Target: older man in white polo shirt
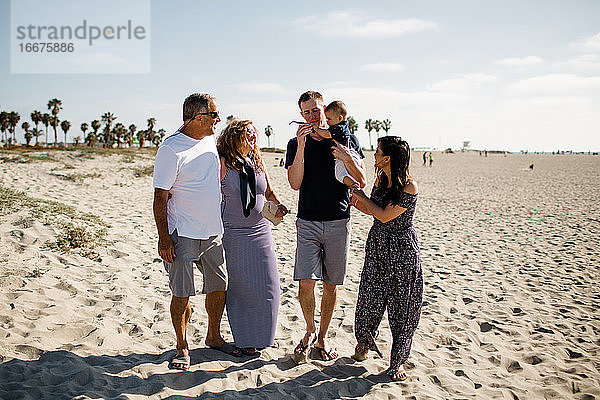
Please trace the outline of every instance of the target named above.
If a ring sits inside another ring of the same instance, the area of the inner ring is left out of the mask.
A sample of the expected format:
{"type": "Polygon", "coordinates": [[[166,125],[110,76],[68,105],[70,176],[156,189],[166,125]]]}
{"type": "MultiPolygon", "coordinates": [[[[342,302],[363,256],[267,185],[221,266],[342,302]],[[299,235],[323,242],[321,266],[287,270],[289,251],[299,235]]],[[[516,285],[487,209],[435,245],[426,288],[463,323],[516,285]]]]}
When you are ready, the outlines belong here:
{"type": "Polygon", "coordinates": [[[216,124],[220,121],[215,98],[207,94],[195,93],[186,98],[183,107],[183,126],[164,141],[156,154],[153,185],[155,189],[153,207],[154,215],[159,237],[158,250],[169,276],[169,284],[172,294],[170,312],[177,340],[177,354],[170,363],[171,368],[187,370],[190,365],[189,348],[186,336],[186,330],[191,314],[189,297],[196,294],[194,283],[194,266],[197,265],[203,276],[203,293],[207,295],[205,303],[208,316],[208,331],[205,343],[212,348],[231,353],[235,348],[223,340],[220,333],[220,323],[225,303],[225,294],[227,287],[227,275],[221,239],[223,232],[220,210],[221,195],[220,186],[220,165],[214,137],[216,124]]]}

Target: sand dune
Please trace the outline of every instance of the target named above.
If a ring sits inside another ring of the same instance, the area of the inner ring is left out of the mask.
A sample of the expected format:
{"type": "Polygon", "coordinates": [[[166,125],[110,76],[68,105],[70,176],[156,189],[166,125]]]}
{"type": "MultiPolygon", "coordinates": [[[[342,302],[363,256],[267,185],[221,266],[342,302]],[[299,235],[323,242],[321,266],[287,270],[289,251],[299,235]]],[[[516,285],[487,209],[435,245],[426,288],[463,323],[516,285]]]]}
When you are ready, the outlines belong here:
{"type": "MultiPolygon", "coordinates": [[[[390,383],[382,374],[389,360],[372,357],[360,364],[352,360],[354,309],[370,218],[354,211],[349,273],[332,320],[330,342],[342,356],[335,362],[312,361],[296,367],[289,355],[303,333],[303,322],[292,275],[295,244],[295,217],[297,194],[288,187],[284,169],[276,166],[281,154],[264,154],[273,186],[293,212],[273,232],[281,279],[282,297],[277,335],[280,349],[266,349],[258,359],[237,359],[203,347],[206,322],[202,295],[192,299],[193,313],[188,334],[192,344],[192,368],[186,373],[167,369],[175,342],[168,311],[170,298],[167,279],[155,250],[157,238],[151,211],[151,176],[134,174],[153,164],[153,154],[146,152],[105,155],[95,152],[0,153],[0,187],[25,192],[29,198],[56,202],[73,207],[51,214],[41,201],[0,211],[0,399],[108,398],[112,399],[262,398],[403,398],[426,399],[469,398],[525,399],[560,398],[591,399],[600,397],[600,293],[596,287],[600,254],[600,157],[590,156],[511,155],[435,154],[433,167],[421,167],[420,153],[415,154],[411,171],[421,187],[415,222],[421,243],[425,283],[424,307],[408,366],[409,379],[403,383],[390,383]],[[47,244],[62,237],[65,223],[87,225],[107,232],[96,252],[62,251],[47,244]],[[99,222],[83,213],[99,216],[99,222]]],[[[391,340],[386,319],[377,343],[388,358],[391,340]]],[[[222,327],[226,339],[232,339],[225,317],[222,327]]],[[[372,178],[372,152],[366,158],[372,178]]]]}

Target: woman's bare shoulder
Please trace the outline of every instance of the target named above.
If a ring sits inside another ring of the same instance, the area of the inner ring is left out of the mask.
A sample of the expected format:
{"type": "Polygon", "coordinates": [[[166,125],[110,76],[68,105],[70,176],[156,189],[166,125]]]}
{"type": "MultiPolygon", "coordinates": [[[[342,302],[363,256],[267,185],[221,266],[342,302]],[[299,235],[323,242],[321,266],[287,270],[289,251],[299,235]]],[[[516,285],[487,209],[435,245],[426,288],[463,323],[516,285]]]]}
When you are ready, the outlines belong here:
{"type": "Polygon", "coordinates": [[[410,194],[416,194],[418,193],[418,189],[416,181],[412,180],[408,182],[406,186],[404,186],[403,191],[410,194]]]}

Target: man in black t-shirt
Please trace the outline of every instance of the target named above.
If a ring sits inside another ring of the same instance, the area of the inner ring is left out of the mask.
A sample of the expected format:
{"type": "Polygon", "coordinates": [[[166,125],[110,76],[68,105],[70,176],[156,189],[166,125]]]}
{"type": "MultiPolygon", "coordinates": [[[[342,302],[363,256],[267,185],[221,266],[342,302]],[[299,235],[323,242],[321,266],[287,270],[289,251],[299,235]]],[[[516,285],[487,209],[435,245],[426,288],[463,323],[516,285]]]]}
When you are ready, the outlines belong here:
{"type": "Polygon", "coordinates": [[[350,212],[348,188],[335,178],[334,164],[336,158],[343,162],[348,172],[363,188],[366,184],[362,151],[357,136],[351,134],[349,145],[361,155],[360,163],[353,159],[348,148],[330,139],[325,139],[314,132],[313,126],[326,129],[323,98],[319,92],[309,91],[302,94],[298,102],[302,116],[307,123],[299,126],[296,137],[289,141],[286,156],[286,166],[288,173],[288,180],[292,188],[299,191],[299,197],[297,227],[297,245],[294,272],[294,280],[300,281],[299,298],[306,325],[306,333],[294,351],[294,358],[298,363],[305,360],[308,348],[314,342],[322,360],[326,361],[334,359],[338,356],[334,351],[326,347],[325,340],[327,332],[337,300],[337,285],[343,284],[346,271],[346,263],[350,234],[350,212]],[[315,309],[315,298],[314,289],[317,280],[323,280],[323,291],[321,305],[321,315],[318,336],[314,319],[315,309]]]}

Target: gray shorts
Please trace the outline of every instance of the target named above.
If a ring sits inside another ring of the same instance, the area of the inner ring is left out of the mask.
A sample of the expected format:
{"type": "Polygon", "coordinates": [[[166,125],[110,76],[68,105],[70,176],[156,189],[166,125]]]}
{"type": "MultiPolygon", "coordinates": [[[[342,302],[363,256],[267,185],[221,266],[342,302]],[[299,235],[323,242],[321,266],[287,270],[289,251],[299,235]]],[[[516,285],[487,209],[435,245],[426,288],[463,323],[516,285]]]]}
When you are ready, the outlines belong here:
{"type": "Polygon", "coordinates": [[[224,252],[221,239],[221,235],[212,236],[208,239],[204,240],[181,237],[177,235],[177,229],[170,236],[174,244],[175,250],[175,258],[173,263],[163,262],[165,269],[169,275],[169,286],[173,295],[177,297],[190,297],[196,294],[195,289],[193,272],[195,264],[203,275],[203,284],[202,293],[206,294],[217,291],[226,291],[227,287],[227,275],[224,252]]]}
{"type": "Polygon", "coordinates": [[[310,279],[321,280],[332,285],[343,285],[346,273],[346,264],[351,230],[350,219],[346,219],[330,221],[309,221],[298,218],[296,222],[297,232],[297,243],[294,274],[294,280],[310,279]]]}

